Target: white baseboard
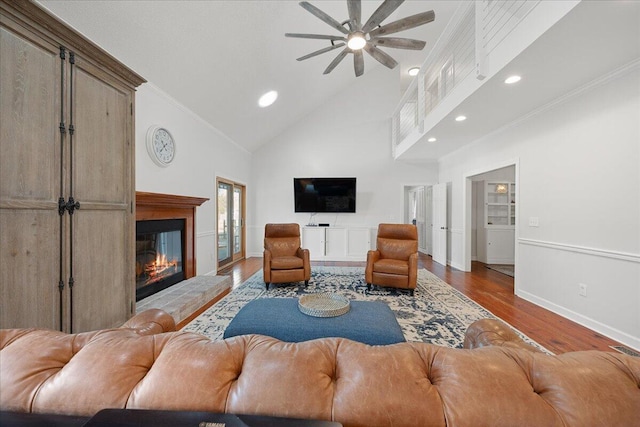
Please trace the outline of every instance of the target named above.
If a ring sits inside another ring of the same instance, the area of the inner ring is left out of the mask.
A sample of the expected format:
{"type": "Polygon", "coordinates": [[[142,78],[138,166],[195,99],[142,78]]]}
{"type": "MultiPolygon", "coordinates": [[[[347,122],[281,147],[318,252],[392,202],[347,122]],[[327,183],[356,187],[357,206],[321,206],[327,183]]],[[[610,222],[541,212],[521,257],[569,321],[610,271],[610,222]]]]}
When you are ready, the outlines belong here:
{"type": "Polygon", "coordinates": [[[465,269],[463,265],[456,262],[448,262],[449,266],[456,269],[461,271],[465,271],[465,269]]]}
{"type": "Polygon", "coordinates": [[[560,306],[549,301],[524,291],[517,291],[516,295],[526,300],[551,311],[577,323],[634,349],[640,351],[640,339],[632,336],[626,333],[610,327],[590,318],[560,306]]]}

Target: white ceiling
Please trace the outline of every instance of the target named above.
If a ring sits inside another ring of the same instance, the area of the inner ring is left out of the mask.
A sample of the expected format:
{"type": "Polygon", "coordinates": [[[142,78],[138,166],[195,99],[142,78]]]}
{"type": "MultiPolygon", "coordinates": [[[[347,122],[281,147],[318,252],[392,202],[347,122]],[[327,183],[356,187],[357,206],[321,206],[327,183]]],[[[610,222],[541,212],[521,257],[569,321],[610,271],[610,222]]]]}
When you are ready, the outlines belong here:
{"type": "Polygon", "coordinates": [[[633,63],[637,74],[640,57],[640,1],[600,1],[588,0],[580,3],[563,18],[473,94],[466,99],[432,129],[419,141],[402,154],[398,159],[416,163],[429,163],[521,118],[606,75],[633,63]],[[511,86],[504,84],[505,78],[514,74],[522,75],[522,81],[511,86]],[[465,122],[455,122],[454,117],[461,114],[468,116],[465,122]],[[428,142],[427,137],[436,136],[437,142],[428,142]]]}
{"type": "MultiPolygon", "coordinates": [[[[327,41],[285,38],[285,32],[337,35],[337,31],[305,10],[292,0],[199,1],[87,0],[39,0],[42,5],[114,56],[153,84],[249,151],[253,151],[279,134],[355,81],[352,56],[347,56],[329,76],[321,74],[340,50],[333,51],[299,63],[296,58],[329,45],[327,41]],[[257,98],[268,90],[278,90],[279,98],[273,106],[262,110],[257,105],[257,98]]],[[[385,49],[400,65],[393,70],[384,69],[390,79],[400,79],[399,86],[404,91],[411,79],[406,73],[409,68],[421,65],[458,6],[458,1],[414,1],[405,1],[383,24],[428,10],[435,10],[435,22],[397,34],[397,36],[425,40],[428,46],[422,51],[385,49]]],[[[313,4],[340,22],[348,19],[346,0],[310,0],[313,4]]],[[[362,15],[365,21],[383,0],[363,0],[362,15]]],[[[365,74],[357,79],[367,80],[368,70],[382,66],[365,53],[365,74]]]]}

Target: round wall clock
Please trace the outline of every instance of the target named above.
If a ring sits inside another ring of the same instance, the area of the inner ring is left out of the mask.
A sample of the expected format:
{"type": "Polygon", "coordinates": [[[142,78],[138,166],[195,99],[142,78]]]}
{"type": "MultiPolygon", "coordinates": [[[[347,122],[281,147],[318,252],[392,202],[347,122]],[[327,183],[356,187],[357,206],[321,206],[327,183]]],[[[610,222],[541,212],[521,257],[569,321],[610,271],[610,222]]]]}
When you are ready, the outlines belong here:
{"type": "Polygon", "coordinates": [[[162,167],[166,167],[174,160],[176,151],[176,146],[174,138],[168,130],[160,126],[151,126],[148,131],[146,137],[147,151],[153,161],[158,165],[162,167]]]}

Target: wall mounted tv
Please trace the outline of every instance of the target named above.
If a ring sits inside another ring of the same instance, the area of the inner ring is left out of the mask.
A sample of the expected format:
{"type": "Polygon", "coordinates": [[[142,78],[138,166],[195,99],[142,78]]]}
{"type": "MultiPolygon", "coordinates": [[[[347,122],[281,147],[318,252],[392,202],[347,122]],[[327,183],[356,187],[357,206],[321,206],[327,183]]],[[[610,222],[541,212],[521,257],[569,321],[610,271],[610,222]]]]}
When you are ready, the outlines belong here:
{"type": "Polygon", "coordinates": [[[304,213],[356,213],[356,178],[294,178],[294,198],[295,212],[304,213]]]}

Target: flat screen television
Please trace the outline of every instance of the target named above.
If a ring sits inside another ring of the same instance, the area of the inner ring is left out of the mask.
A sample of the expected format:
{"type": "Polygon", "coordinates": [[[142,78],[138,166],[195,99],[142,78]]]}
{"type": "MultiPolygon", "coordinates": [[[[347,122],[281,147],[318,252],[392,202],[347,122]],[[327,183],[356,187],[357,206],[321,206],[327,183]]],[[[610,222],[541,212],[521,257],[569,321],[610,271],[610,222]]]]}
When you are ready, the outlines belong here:
{"type": "Polygon", "coordinates": [[[295,212],[304,213],[356,213],[356,178],[294,178],[294,198],[295,212]]]}

